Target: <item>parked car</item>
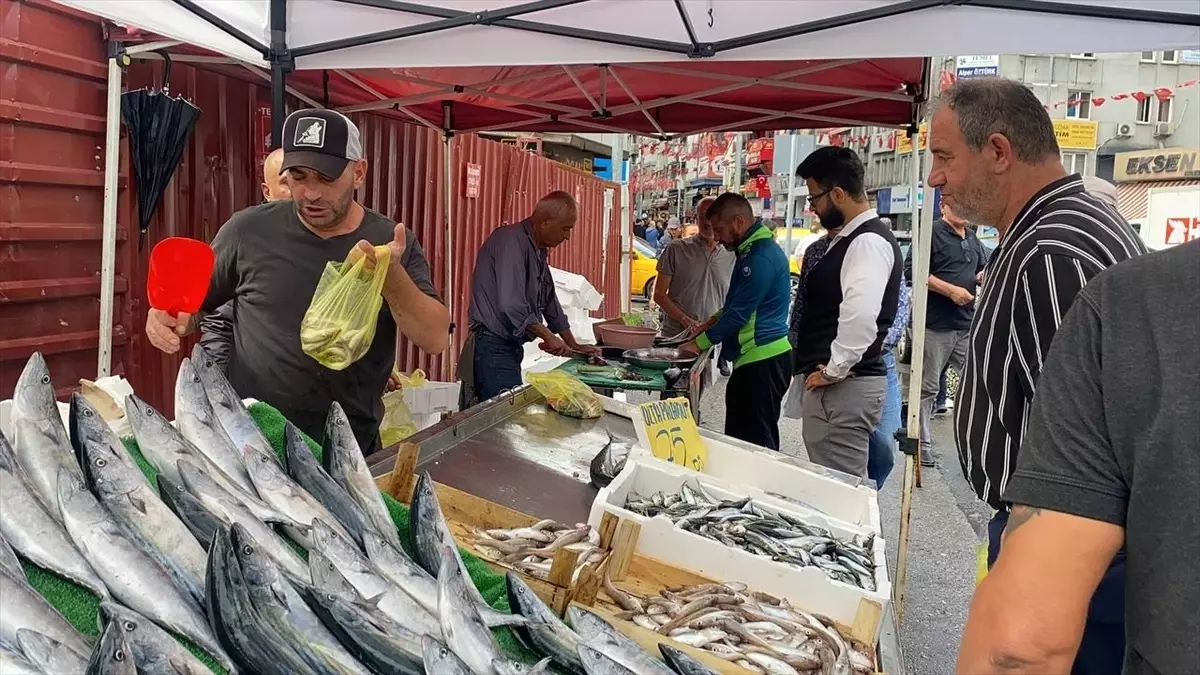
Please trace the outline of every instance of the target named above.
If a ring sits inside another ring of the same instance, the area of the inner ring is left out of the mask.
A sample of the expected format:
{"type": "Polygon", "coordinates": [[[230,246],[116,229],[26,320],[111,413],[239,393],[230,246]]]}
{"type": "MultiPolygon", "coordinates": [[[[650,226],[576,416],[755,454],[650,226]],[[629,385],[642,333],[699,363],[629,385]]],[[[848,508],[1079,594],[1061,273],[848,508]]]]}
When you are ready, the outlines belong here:
{"type": "Polygon", "coordinates": [[[630,284],[631,293],[640,294],[648,300],[652,299],[657,265],[657,257],[655,249],[645,239],[634,237],[632,246],[630,270],[631,279],[630,284]]]}

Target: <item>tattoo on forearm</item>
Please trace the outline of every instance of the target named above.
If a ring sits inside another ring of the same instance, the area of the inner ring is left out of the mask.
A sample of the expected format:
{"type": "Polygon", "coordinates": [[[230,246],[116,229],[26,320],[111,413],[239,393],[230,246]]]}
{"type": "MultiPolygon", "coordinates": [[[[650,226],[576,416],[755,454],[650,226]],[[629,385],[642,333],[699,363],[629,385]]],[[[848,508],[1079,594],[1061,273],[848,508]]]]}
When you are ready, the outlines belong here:
{"type": "Polygon", "coordinates": [[[1035,517],[1040,515],[1042,511],[1041,508],[1018,505],[1012,507],[1009,519],[1003,534],[1002,540],[1007,538],[1009,534],[1035,517]]]}

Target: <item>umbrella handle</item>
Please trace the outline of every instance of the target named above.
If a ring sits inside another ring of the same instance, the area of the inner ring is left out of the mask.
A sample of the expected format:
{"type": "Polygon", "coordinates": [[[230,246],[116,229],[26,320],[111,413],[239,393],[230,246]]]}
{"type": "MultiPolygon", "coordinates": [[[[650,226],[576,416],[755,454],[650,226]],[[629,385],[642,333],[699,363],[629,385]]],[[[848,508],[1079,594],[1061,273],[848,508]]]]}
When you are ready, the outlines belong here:
{"type": "Polygon", "coordinates": [[[169,92],[172,69],[172,60],[166,49],[162,49],[158,50],[154,50],[154,52],[160,55],[165,62],[162,89],[163,92],[167,93],[169,92]]]}

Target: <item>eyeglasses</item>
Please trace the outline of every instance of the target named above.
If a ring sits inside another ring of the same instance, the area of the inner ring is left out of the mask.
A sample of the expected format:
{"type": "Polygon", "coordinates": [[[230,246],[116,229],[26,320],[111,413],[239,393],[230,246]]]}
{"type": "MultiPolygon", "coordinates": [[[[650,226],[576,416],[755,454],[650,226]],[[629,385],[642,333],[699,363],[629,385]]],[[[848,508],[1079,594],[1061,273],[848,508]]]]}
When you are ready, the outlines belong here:
{"type": "Polygon", "coordinates": [[[808,204],[811,206],[815,204],[817,200],[831,193],[834,189],[832,189],[813,195],[809,195],[807,198],[808,204]]]}

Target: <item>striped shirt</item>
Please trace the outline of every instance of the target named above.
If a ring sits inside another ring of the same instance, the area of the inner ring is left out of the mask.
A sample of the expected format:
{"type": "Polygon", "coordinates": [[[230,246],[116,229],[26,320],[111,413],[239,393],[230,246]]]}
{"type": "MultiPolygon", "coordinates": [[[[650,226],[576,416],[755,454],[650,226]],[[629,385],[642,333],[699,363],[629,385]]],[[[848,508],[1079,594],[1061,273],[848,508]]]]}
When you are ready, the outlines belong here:
{"type": "Polygon", "coordinates": [[[1089,280],[1105,268],[1146,252],[1144,244],[1117,212],[1086,192],[1080,175],[1073,175],[1054,181],[1036,194],[1017,216],[987,265],[970,334],[962,382],[956,405],[956,443],[965,476],[979,497],[998,509],[1005,507],[1001,496],[1015,467],[1039,373],[1057,328],[1077,294],[1089,280]]]}

